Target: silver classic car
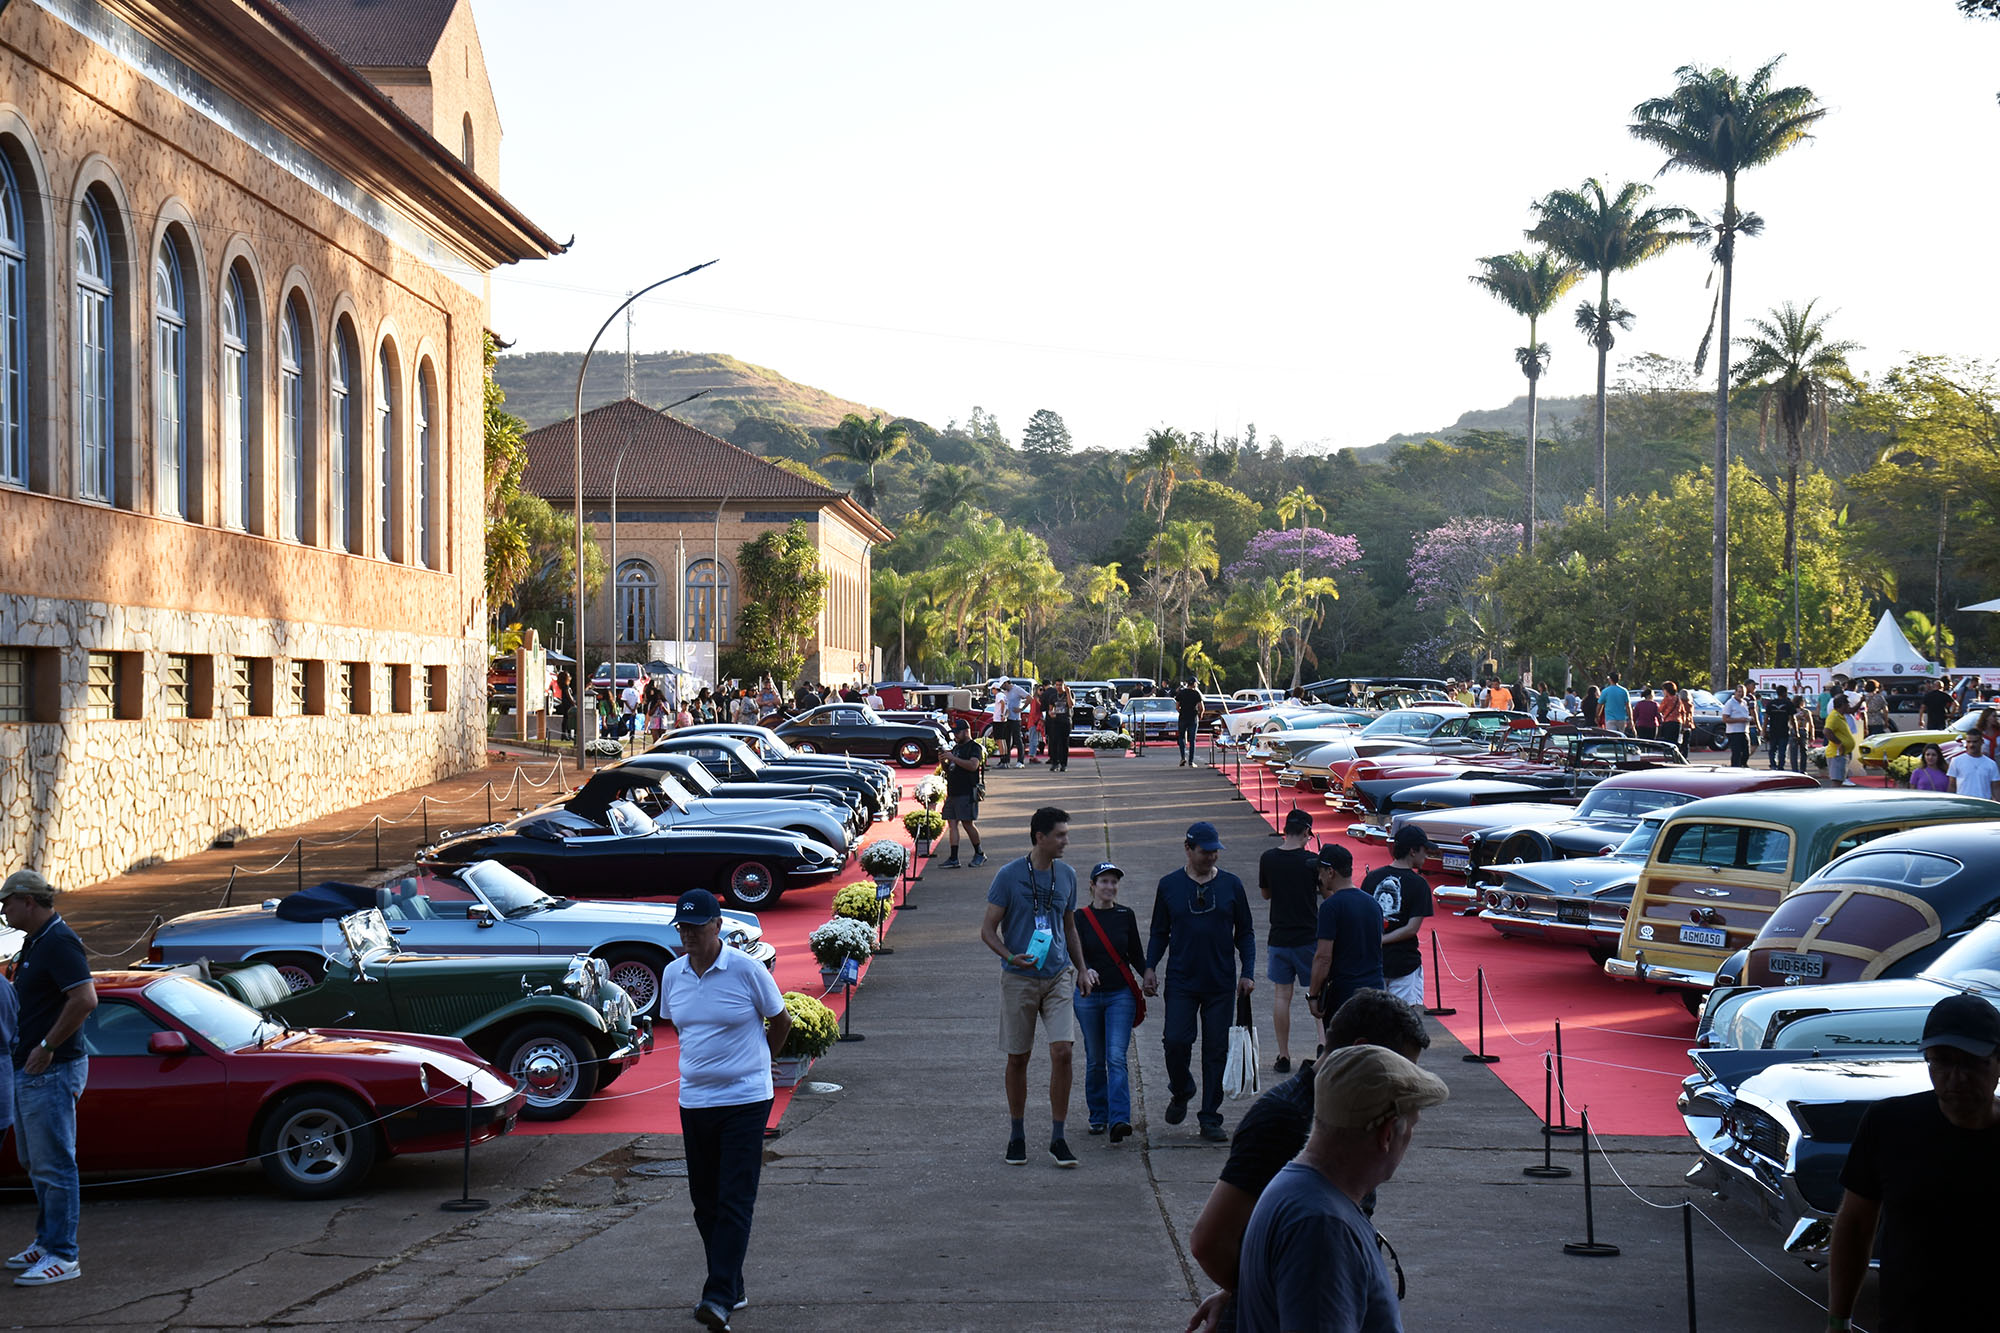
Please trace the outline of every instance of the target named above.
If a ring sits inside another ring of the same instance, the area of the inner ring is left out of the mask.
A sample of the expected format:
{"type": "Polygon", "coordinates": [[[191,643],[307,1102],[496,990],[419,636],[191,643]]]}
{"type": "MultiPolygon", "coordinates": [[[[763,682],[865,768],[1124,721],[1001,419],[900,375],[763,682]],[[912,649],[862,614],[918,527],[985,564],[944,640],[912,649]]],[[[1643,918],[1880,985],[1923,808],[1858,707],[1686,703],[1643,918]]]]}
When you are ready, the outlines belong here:
{"type": "MultiPolygon", "coordinates": [[[[398,946],[412,953],[450,955],[591,955],[604,960],[611,979],[628,993],[640,1015],[656,1014],[662,968],[682,951],[671,904],[584,902],[547,895],[499,863],[483,861],[455,867],[433,867],[379,889],[327,881],[257,905],[210,910],[182,916],[160,926],[150,942],[149,961],[172,965],[206,959],[221,963],[262,962],[273,964],[296,992],[317,984],[326,975],[327,959],[343,948],[335,924],[349,913],[379,907],[398,946]]],[[[723,941],[770,968],[777,951],[765,940],[756,914],[726,909],[723,941]]]]}
{"type": "MultiPolygon", "coordinates": [[[[1577,945],[1587,949],[1595,962],[1615,954],[1633,893],[1649,853],[1670,810],[1659,810],[1643,817],[1615,850],[1601,857],[1523,863],[1492,867],[1500,880],[1489,888],[1469,890],[1480,895],[1481,917],[1503,935],[1577,945]]],[[[1439,900],[1450,901],[1443,887],[1433,892],[1439,900]]]]}

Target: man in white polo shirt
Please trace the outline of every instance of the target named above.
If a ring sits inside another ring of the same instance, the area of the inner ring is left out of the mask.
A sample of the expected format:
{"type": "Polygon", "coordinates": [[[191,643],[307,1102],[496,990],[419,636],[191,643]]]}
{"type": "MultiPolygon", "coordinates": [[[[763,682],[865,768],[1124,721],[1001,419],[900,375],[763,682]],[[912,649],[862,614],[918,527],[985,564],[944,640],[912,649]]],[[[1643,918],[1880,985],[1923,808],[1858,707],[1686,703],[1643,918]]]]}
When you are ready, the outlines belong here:
{"type": "Polygon", "coordinates": [[[685,953],[663,970],[660,1012],[678,1031],[681,1120],[693,1213],[706,1250],[708,1274],[694,1318],[710,1329],[727,1330],[731,1312],[746,1305],[743,1273],[763,1155],[763,1137],[773,1098],[771,1062],[790,1030],[792,1017],[768,971],[745,954],[721,944],[722,911],[713,893],[693,888],[680,896],[674,917],[685,953]]]}

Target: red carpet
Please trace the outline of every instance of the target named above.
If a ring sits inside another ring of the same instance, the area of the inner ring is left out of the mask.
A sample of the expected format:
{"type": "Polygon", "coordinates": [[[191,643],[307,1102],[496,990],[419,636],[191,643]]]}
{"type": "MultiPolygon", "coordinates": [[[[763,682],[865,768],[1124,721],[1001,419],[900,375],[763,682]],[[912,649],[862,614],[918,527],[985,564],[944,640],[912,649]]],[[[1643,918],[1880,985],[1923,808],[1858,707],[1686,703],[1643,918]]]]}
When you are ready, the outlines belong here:
{"type": "MultiPolygon", "coordinates": [[[[516,1134],[679,1133],[677,1036],[670,1028],[659,1028],[654,1050],[571,1118],[554,1122],[519,1122],[516,1134]]],[[[844,885],[869,878],[856,867],[852,867],[817,887],[785,892],[776,907],[759,913],[765,937],[778,951],[774,976],[781,990],[819,996],[838,1014],[845,1013],[844,997],[838,992],[824,995],[817,963],[806,943],[809,933],[831,917],[833,896],[844,885]]],[[[871,826],[861,845],[887,837],[909,849],[913,844],[899,817],[915,807],[909,790],[928,773],[920,771],[902,780],[904,798],[896,818],[871,826]]],[[[778,1088],[769,1124],[776,1127],[785,1113],[794,1089],[778,1088]]],[[[837,1058],[839,1046],[820,1059],[823,1063],[837,1058]]],[[[894,945],[893,914],[889,942],[894,945]]],[[[873,961],[863,967],[864,978],[873,961]]]]}
{"type": "MultiPolygon", "coordinates": [[[[1694,1023],[1676,995],[1608,978],[1580,949],[1504,938],[1482,921],[1446,914],[1432,918],[1442,966],[1443,1005],[1458,1011],[1438,1020],[1474,1052],[1480,1043],[1476,977],[1482,967],[1486,977],[1485,1052],[1501,1057],[1490,1071],[1540,1116],[1544,1097],[1543,1052],[1553,1052],[1555,1023],[1562,1023],[1566,1096],[1572,1125],[1578,1108],[1589,1107],[1594,1132],[1682,1137],[1686,1130],[1673,1105],[1680,1080],[1693,1070],[1685,1053],[1692,1046],[1694,1023]]],[[[1329,812],[1321,795],[1282,788],[1247,763],[1240,768],[1243,793],[1275,829],[1295,803],[1312,812],[1321,835],[1340,839],[1356,856],[1356,879],[1389,861],[1388,848],[1345,837],[1350,818],[1329,812]]],[[[1437,1004],[1437,975],[1431,967],[1431,942],[1425,938],[1426,1003],[1437,1004]]],[[[1432,884],[1457,883],[1456,877],[1434,875],[1432,884]]],[[[1220,771],[1233,779],[1237,770],[1232,764],[1220,771]]]]}

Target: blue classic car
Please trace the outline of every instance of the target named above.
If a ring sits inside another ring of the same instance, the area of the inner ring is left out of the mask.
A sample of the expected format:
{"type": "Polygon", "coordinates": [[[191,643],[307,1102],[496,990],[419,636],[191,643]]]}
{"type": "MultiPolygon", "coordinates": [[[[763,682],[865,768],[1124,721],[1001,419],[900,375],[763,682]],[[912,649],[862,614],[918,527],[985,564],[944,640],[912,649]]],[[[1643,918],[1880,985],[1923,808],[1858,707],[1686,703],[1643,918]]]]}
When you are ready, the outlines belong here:
{"type": "MultiPolygon", "coordinates": [[[[432,867],[380,889],[328,881],[258,905],[202,911],[160,925],[150,943],[149,960],[171,965],[206,959],[219,963],[263,962],[273,964],[295,992],[315,985],[324,977],[328,958],[343,948],[335,924],[350,913],[379,907],[398,946],[412,953],[450,955],[591,955],[604,960],[612,980],[628,993],[641,1016],[656,1014],[661,969],[682,951],[672,906],[662,904],[586,902],[549,896],[498,862],[483,861],[456,867],[432,867]]],[[[753,913],[725,910],[724,941],[770,968],[776,956],[753,913]]]]}

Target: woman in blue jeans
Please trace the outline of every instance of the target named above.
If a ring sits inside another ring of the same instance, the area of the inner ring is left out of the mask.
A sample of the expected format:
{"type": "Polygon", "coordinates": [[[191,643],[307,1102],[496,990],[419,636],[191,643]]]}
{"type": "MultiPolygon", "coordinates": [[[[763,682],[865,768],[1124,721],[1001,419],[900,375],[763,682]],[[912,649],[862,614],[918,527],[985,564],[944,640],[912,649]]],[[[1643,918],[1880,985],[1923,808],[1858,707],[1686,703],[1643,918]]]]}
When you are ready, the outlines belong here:
{"type": "Polygon", "coordinates": [[[1082,945],[1082,964],[1090,993],[1076,997],[1073,1005],[1083,1033],[1086,1057],[1085,1091],[1090,1135],[1108,1133],[1113,1144],[1131,1135],[1131,1109],[1127,1054],[1138,1005],[1137,976],[1144,968],[1144,952],[1134,911],[1115,902],[1123,871],[1113,863],[1103,862],[1092,868],[1089,905],[1077,914],[1077,933],[1082,945]]]}

